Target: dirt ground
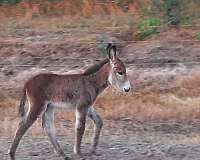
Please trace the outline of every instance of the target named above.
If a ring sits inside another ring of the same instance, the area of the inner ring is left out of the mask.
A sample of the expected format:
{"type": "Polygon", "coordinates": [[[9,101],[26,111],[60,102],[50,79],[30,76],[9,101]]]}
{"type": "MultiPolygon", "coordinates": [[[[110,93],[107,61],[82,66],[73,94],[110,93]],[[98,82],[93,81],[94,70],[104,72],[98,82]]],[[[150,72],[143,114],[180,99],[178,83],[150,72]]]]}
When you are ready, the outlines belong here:
{"type": "MultiPolygon", "coordinates": [[[[192,160],[200,160],[200,146],[199,144],[200,140],[199,136],[200,130],[199,131],[200,124],[199,122],[184,124],[172,122],[165,123],[151,122],[147,122],[143,123],[138,121],[131,121],[127,119],[119,121],[104,121],[105,125],[102,132],[101,139],[96,155],[88,155],[92,133],[92,126],[91,121],[87,127],[83,142],[82,149],[83,154],[82,159],[93,160],[117,160],[115,159],[124,160],[192,160]]],[[[22,160],[47,160],[45,159],[54,160],[61,160],[62,158],[57,156],[54,152],[52,147],[49,142],[47,137],[43,135],[41,130],[38,134],[33,134],[30,130],[21,142],[16,155],[16,158],[22,160]]],[[[64,149],[65,153],[75,159],[79,159],[72,154],[73,148],[74,132],[72,128],[73,124],[72,121],[61,121],[57,123],[58,135],[58,139],[64,149]]],[[[7,149],[11,142],[11,138],[7,135],[0,138],[1,160],[6,160],[10,158],[6,155],[7,149]]]]}
{"type": "MultiPolygon", "coordinates": [[[[100,96],[95,105],[104,119],[104,125],[99,146],[97,150],[97,155],[88,156],[92,133],[92,125],[89,120],[84,138],[83,147],[83,158],[90,160],[196,160],[200,160],[200,123],[199,119],[200,113],[200,103],[199,94],[200,92],[199,71],[200,44],[191,37],[191,30],[173,30],[162,33],[158,39],[151,39],[145,42],[127,42],[112,35],[109,35],[106,41],[113,39],[120,45],[120,56],[126,64],[133,87],[132,93],[125,95],[121,95],[110,89],[100,96]]],[[[105,42],[99,41],[99,37],[105,37],[105,35],[90,32],[86,31],[78,32],[71,30],[52,32],[38,32],[28,31],[19,28],[14,34],[7,36],[1,33],[0,42],[0,92],[1,97],[0,110],[0,159],[5,160],[9,159],[6,154],[19,120],[17,116],[16,108],[23,84],[30,77],[40,72],[69,73],[81,72],[89,65],[106,57],[101,50],[100,44],[105,42]]],[[[57,160],[62,159],[55,154],[52,147],[49,143],[40,126],[40,119],[27,134],[23,138],[17,151],[16,158],[22,160],[36,159],[43,160],[57,160]]],[[[56,121],[57,127],[58,138],[63,147],[66,154],[73,157],[72,151],[74,136],[74,116],[67,113],[60,112],[56,121]]]]}

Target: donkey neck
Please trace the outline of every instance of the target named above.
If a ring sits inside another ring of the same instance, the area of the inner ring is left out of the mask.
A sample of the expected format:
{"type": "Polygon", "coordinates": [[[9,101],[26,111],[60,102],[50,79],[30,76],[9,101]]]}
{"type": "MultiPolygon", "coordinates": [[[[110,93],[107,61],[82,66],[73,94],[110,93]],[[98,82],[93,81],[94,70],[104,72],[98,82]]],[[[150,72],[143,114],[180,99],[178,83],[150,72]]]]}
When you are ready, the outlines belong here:
{"type": "Polygon", "coordinates": [[[101,93],[104,89],[108,87],[109,83],[108,84],[108,79],[110,70],[110,66],[109,62],[105,64],[96,72],[88,75],[87,74],[86,78],[95,89],[97,93],[97,94],[101,93]]]}

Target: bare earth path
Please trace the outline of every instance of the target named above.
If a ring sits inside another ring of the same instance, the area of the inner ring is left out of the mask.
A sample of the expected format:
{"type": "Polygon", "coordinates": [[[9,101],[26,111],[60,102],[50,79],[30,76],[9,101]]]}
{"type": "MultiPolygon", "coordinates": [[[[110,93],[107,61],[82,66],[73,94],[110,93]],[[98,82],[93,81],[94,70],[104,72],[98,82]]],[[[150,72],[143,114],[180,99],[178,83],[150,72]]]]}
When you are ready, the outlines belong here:
{"type": "MultiPolygon", "coordinates": [[[[89,152],[86,147],[90,146],[90,139],[92,135],[92,125],[89,121],[84,139],[83,147],[84,158],[88,160],[199,160],[200,158],[200,128],[200,122],[184,124],[172,122],[164,123],[154,123],[144,122],[146,123],[134,122],[126,119],[119,121],[106,121],[101,138],[101,141],[96,155],[91,156],[87,154],[89,152]]],[[[53,151],[52,146],[48,143],[48,138],[41,133],[37,135],[33,135],[29,132],[22,140],[16,156],[20,160],[61,160],[62,158],[58,157],[53,151]]],[[[73,149],[73,127],[72,122],[66,122],[62,121],[57,124],[59,137],[58,138],[64,149],[66,153],[71,154],[73,149]]],[[[11,142],[10,136],[0,137],[0,154],[1,160],[7,160],[8,158],[6,154],[8,147],[11,142]]],[[[75,160],[78,158],[73,156],[75,160]]]]}

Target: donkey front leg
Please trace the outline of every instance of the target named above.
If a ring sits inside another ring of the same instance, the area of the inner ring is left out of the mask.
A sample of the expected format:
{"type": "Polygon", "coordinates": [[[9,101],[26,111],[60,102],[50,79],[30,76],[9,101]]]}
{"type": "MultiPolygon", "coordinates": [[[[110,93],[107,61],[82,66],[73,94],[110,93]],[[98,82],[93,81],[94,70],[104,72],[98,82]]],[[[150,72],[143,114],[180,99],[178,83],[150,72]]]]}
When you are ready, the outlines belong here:
{"type": "Polygon", "coordinates": [[[76,116],[75,131],[75,139],[74,150],[74,154],[80,155],[81,153],[81,143],[82,139],[85,129],[86,115],[87,117],[88,108],[84,106],[80,107],[77,107],[76,112],[76,116]]]}
{"type": "Polygon", "coordinates": [[[88,111],[88,116],[93,122],[95,126],[94,131],[94,135],[92,144],[92,148],[91,153],[95,153],[96,148],[99,142],[99,138],[102,126],[103,126],[103,122],[101,118],[93,107],[90,107],[88,111]]]}

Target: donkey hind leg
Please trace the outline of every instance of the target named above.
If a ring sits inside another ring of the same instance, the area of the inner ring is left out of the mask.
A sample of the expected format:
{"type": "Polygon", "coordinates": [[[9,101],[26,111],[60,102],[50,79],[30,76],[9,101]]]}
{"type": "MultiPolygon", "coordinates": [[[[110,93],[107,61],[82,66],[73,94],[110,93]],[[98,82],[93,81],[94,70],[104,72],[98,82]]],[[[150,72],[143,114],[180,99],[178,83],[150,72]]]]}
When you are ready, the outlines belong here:
{"type": "Polygon", "coordinates": [[[88,116],[93,122],[95,126],[93,127],[95,127],[94,130],[94,134],[92,144],[92,148],[91,153],[95,153],[96,148],[99,142],[99,138],[102,126],[103,126],[103,122],[101,118],[93,107],[90,107],[88,111],[88,116]]]}
{"type": "Polygon", "coordinates": [[[23,118],[19,124],[15,135],[14,139],[10,148],[8,152],[8,155],[9,153],[11,159],[14,160],[15,160],[15,153],[20,141],[22,137],[31,126],[36,120],[38,115],[36,114],[34,114],[29,111],[23,118]]]}
{"type": "Polygon", "coordinates": [[[67,160],[68,158],[64,153],[56,139],[55,133],[54,118],[54,106],[51,104],[47,104],[47,107],[42,117],[42,126],[44,129],[47,135],[55,150],[59,155],[63,157],[67,160]]]}
{"type": "Polygon", "coordinates": [[[76,112],[76,116],[75,131],[75,137],[74,152],[75,155],[81,155],[81,143],[82,139],[85,129],[86,115],[87,117],[88,108],[83,106],[84,107],[80,106],[82,107],[77,107],[76,112]]]}

